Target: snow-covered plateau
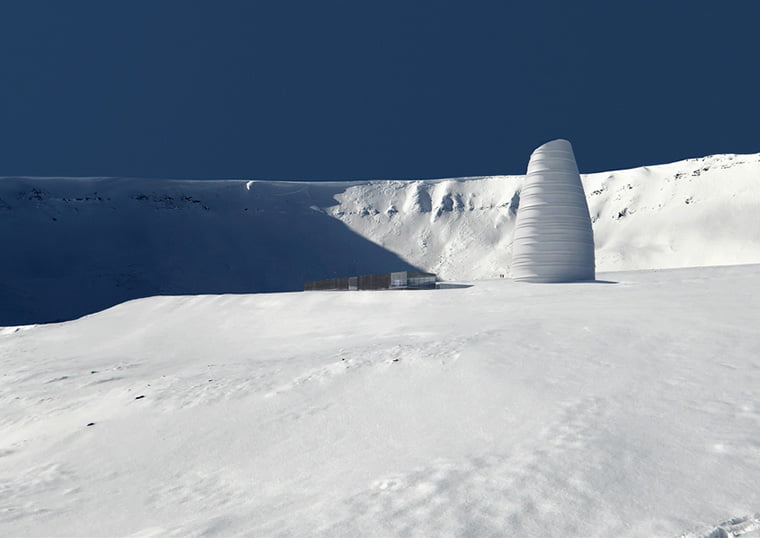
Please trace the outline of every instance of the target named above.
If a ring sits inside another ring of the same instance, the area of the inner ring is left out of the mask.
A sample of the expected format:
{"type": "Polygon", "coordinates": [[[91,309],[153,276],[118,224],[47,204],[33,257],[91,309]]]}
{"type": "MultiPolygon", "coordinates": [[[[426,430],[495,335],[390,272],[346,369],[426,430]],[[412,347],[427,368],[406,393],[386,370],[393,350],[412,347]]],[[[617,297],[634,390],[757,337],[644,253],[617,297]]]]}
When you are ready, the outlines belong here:
{"type": "Polygon", "coordinates": [[[564,284],[521,284],[508,279],[512,231],[521,177],[339,183],[0,178],[0,227],[5,253],[0,269],[0,365],[0,536],[534,536],[538,537],[643,536],[706,538],[760,535],[760,155],[723,155],[653,167],[583,176],[596,239],[597,282],[564,284]],[[257,293],[244,292],[299,288],[305,278],[408,268],[431,270],[450,281],[437,290],[257,293]]]}

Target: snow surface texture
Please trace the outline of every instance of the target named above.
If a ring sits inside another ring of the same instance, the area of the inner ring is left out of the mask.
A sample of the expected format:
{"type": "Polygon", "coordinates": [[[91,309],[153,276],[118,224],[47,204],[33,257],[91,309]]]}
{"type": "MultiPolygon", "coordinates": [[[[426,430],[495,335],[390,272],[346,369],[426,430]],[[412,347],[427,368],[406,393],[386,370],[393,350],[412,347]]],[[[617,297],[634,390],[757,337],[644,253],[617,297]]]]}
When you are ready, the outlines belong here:
{"type": "MultiPolygon", "coordinates": [[[[298,290],[306,280],[416,268],[435,273],[445,280],[487,279],[510,274],[514,223],[523,181],[522,175],[433,180],[367,181],[349,183],[143,180],[103,178],[0,178],[0,239],[4,248],[0,271],[0,326],[70,319],[131,299],[153,295],[298,290]]],[[[760,154],[714,156],[657,166],[582,176],[594,229],[598,271],[760,262],[760,154]]]]}
{"type": "Polygon", "coordinates": [[[0,536],[563,536],[682,536],[693,538],[760,535],[760,342],[757,326],[760,301],[760,265],[603,274],[599,278],[618,283],[528,284],[499,279],[458,288],[429,291],[327,292],[150,298],[137,300],[67,323],[3,329],[0,334],[0,536]]]}
{"type": "Polygon", "coordinates": [[[513,280],[531,282],[565,282],[594,280],[595,272],[593,232],[586,199],[571,144],[565,140],[555,140],[538,147],[531,156],[521,194],[514,232],[511,274],[513,280]]]}

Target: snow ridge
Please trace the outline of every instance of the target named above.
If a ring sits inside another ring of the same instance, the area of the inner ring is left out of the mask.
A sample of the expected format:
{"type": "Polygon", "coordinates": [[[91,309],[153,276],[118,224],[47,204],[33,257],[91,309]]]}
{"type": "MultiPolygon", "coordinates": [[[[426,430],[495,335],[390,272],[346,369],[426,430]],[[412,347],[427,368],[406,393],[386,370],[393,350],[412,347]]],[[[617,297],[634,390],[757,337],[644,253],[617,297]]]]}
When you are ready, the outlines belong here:
{"type": "MultiPolygon", "coordinates": [[[[515,218],[524,176],[493,176],[431,180],[328,182],[279,182],[236,180],[193,181],[114,178],[0,178],[0,236],[7,260],[0,267],[0,326],[28,324],[75,318],[130,299],[163,294],[235,293],[299,290],[305,280],[414,268],[434,272],[446,280],[476,280],[509,276],[515,218]]],[[[598,271],[736,264],[760,262],[760,154],[746,155],[719,155],[636,169],[582,175],[594,231],[598,271]]]]}
{"type": "MultiPolygon", "coordinates": [[[[581,175],[593,224],[597,271],[607,271],[760,263],[760,154],[744,155],[727,154],[687,160],[669,164],[581,175]]],[[[487,279],[509,274],[516,211],[519,205],[523,176],[486,177],[406,182],[375,182],[351,186],[337,197],[339,205],[330,209],[330,213],[345,222],[351,229],[396,253],[413,264],[452,280],[487,279]]]]}

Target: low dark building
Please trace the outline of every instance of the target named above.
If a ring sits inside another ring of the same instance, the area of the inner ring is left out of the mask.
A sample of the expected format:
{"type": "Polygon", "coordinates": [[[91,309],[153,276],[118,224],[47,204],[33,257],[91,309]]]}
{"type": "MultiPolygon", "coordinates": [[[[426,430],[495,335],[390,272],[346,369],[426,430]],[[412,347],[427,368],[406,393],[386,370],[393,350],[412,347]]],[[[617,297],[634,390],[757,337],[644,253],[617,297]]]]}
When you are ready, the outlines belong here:
{"type": "Polygon", "coordinates": [[[346,277],[304,282],[304,291],[363,290],[400,289],[434,289],[436,285],[436,275],[432,273],[403,271],[382,274],[346,277]]]}

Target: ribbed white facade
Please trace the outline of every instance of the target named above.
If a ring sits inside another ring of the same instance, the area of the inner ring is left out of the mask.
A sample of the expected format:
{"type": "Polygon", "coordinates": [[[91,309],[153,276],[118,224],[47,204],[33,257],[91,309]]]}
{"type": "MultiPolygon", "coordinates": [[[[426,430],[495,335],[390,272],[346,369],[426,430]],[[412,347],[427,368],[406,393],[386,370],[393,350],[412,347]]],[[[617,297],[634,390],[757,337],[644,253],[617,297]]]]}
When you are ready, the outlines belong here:
{"type": "Polygon", "coordinates": [[[516,217],[511,274],[513,280],[531,282],[562,282],[595,280],[594,244],[592,227],[587,203],[571,144],[566,140],[559,139],[546,143],[535,150],[530,159],[516,217]]]}

